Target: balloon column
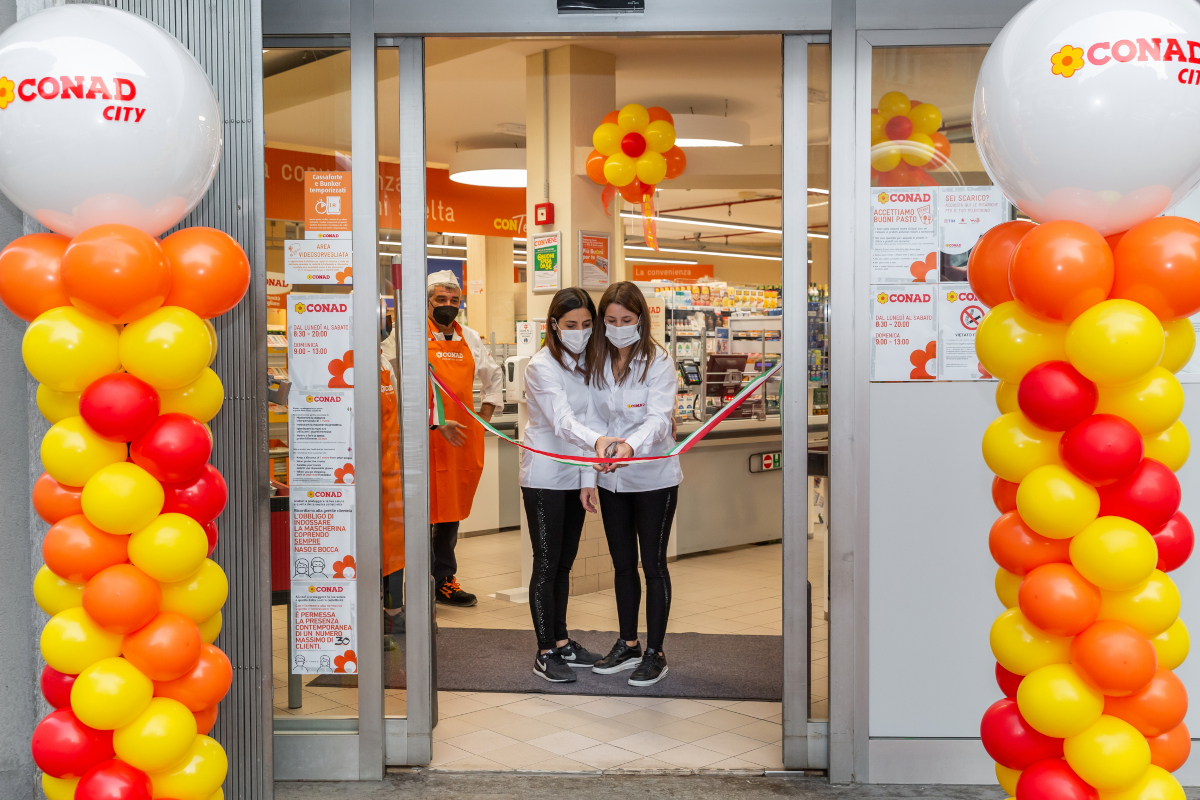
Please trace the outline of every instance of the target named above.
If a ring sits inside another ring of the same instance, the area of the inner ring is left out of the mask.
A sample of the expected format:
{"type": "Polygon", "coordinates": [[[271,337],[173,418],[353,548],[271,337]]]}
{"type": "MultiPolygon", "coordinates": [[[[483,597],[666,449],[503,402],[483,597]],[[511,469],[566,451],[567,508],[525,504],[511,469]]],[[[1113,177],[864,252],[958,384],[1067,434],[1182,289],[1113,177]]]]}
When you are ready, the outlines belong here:
{"type": "Polygon", "coordinates": [[[877,185],[886,187],[938,185],[926,170],[948,164],[950,157],[950,144],[945,135],[939,132],[943,122],[940,110],[934,105],[909,99],[904,93],[890,90],[881,97],[871,116],[871,174],[877,185]]]}
{"type": "Polygon", "coordinates": [[[654,207],[653,196],[656,185],[663,180],[678,177],[686,169],[686,154],[675,144],[676,134],[672,115],[660,106],[646,108],[638,104],[628,104],[618,111],[609,112],[593,133],[593,149],[586,161],[587,174],[596,183],[605,187],[602,198],[606,207],[617,191],[628,202],[641,205],[646,242],[654,249],[658,249],[654,223],[654,207]]]}

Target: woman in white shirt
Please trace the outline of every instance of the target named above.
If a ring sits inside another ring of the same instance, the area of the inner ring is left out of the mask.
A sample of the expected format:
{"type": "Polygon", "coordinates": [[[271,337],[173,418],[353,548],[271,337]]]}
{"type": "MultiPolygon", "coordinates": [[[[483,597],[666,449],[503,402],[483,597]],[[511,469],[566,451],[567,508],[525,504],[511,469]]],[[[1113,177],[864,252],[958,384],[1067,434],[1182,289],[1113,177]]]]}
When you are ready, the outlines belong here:
{"type": "MultiPolygon", "coordinates": [[[[596,471],[590,467],[572,467],[523,449],[520,453],[520,482],[534,557],[529,592],[530,609],[539,644],[533,672],[551,682],[575,682],[571,667],[591,668],[598,658],[569,637],[566,621],[570,571],[578,550],[586,510],[595,512],[596,471]]],[[[595,307],[589,295],[579,287],[557,291],[549,307],[545,345],[530,359],[525,372],[525,388],[529,417],[523,436],[526,446],[548,453],[571,456],[590,456],[600,435],[586,426],[589,404],[587,347],[595,316],[595,307]]]]}
{"type": "MultiPolygon", "coordinates": [[[[599,475],[599,502],[615,574],[614,583],[621,636],[608,654],[593,667],[594,672],[606,674],[632,669],[628,684],[644,687],[658,682],[668,671],[662,649],[672,597],[666,552],[682,477],[678,457],[605,468],[599,475]],[[639,553],[646,584],[647,647],[643,655],[638,638],[638,614],[641,601],[641,582],[638,572],[639,553]]],[[[619,282],[608,287],[600,301],[595,333],[592,337],[591,402],[594,425],[605,432],[595,444],[596,455],[621,457],[663,455],[674,446],[672,418],[676,407],[677,376],[674,364],[663,347],[651,337],[646,302],[641,290],[632,282],[619,282]]]]}

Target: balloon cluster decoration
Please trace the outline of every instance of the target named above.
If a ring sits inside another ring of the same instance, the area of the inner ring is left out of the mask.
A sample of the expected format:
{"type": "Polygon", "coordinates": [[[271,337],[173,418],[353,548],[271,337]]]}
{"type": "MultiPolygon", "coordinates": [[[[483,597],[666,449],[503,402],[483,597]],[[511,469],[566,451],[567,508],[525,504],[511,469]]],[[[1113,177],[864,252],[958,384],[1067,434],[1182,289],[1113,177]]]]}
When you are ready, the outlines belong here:
{"type": "Polygon", "coordinates": [[[606,208],[617,192],[628,202],[641,205],[646,242],[654,249],[658,249],[654,220],[654,189],[661,180],[677,178],[686,169],[686,154],[675,144],[676,134],[672,114],[658,106],[647,108],[637,104],[629,104],[617,111],[609,112],[593,133],[593,149],[586,161],[587,174],[597,184],[603,186],[602,200],[606,208]]]}
{"type": "Polygon", "coordinates": [[[889,187],[938,185],[927,171],[950,163],[950,141],[939,131],[943,123],[942,114],[936,106],[910,99],[900,91],[889,91],[881,97],[871,116],[871,177],[880,186],[889,187]]]}

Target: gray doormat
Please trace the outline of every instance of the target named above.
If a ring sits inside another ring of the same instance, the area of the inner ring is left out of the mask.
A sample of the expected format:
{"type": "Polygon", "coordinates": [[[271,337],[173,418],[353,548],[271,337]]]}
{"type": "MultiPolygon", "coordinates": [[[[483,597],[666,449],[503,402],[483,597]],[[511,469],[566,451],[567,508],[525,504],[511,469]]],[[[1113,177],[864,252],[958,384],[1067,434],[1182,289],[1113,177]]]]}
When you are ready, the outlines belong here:
{"type": "MultiPolygon", "coordinates": [[[[783,648],[781,636],[681,633],[666,635],[663,647],[669,666],[668,675],[651,687],[632,687],[627,682],[630,672],[602,676],[585,669],[574,670],[578,681],[564,684],[551,683],[533,674],[536,639],[533,631],[442,627],[436,635],[438,689],[446,691],[505,692],[781,701],[783,648]]],[[[616,632],[576,631],[571,635],[589,650],[605,655],[619,636],[616,632]]],[[[406,688],[402,648],[385,654],[386,689],[406,688]]],[[[357,675],[319,674],[308,686],[357,688],[357,675]]]]}

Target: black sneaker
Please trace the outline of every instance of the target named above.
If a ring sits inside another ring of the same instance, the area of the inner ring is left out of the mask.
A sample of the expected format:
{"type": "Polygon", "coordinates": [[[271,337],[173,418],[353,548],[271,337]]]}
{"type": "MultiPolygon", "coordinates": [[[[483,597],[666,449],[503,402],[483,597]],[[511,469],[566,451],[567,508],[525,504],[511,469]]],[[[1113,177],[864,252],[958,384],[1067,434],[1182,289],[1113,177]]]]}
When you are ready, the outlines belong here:
{"type": "Polygon", "coordinates": [[[594,663],[592,672],[599,674],[610,674],[636,668],[642,659],[642,653],[640,643],[632,647],[628,646],[624,639],[618,639],[608,654],[594,663]]]}
{"type": "Polygon", "coordinates": [[[649,686],[655,684],[667,674],[668,670],[666,658],[662,652],[647,648],[645,654],[637,667],[633,672],[628,680],[628,684],[634,686],[649,686]]]}
{"type": "Polygon", "coordinates": [[[576,681],[575,673],[569,668],[558,650],[552,649],[545,653],[540,653],[536,656],[533,670],[534,674],[548,681],[559,683],[576,681]]]}
{"type": "Polygon", "coordinates": [[[567,644],[557,648],[564,662],[569,666],[575,668],[591,668],[601,659],[598,655],[589,651],[577,642],[569,639],[567,644]]]}
{"type": "Polygon", "coordinates": [[[451,577],[442,581],[435,594],[437,603],[458,607],[471,607],[477,605],[477,599],[476,595],[463,591],[455,578],[451,577]]]}
{"type": "Polygon", "coordinates": [[[406,631],[406,619],[405,612],[402,608],[397,614],[390,614],[384,611],[384,621],[383,625],[385,634],[404,634],[406,631]]]}

